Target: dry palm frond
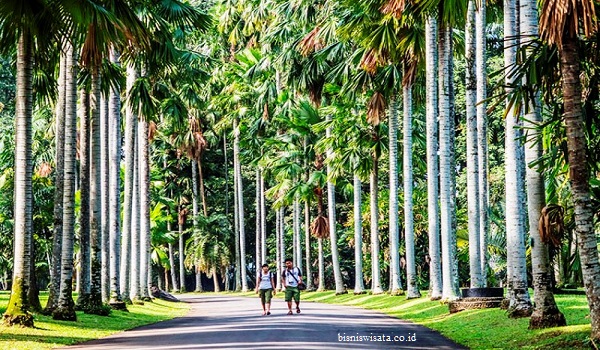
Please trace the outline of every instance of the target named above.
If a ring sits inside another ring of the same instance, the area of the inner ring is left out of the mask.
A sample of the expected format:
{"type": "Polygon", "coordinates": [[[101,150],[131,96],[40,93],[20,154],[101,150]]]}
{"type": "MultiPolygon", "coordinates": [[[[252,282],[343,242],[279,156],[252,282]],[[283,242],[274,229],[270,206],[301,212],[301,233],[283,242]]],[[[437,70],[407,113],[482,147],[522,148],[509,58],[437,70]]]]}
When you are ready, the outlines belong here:
{"type": "Polygon", "coordinates": [[[381,6],[380,11],[385,14],[390,14],[396,18],[401,18],[406,4],[406,0],[389,0],[381,6]]]}
{"type": "Polygon", "coordinates": [[[554,247],[559,247],[561,243],[564,233],[564,208],[558,205],[550,204],[542,209],[539,221],[538,228],[541,239],[541,241],[554,247]]]}
{"type": "Polygon", "coordinates": [[[50,164],[46,162],[43,162],[39,167],[36,172],[37,176],[42,177],[47,177],[52,171],[53,170],[50,164]]]}
{"type": "Polygon", "coordinates": [[[263,107],[263,113],[262,117],[263,121],[268,121],[269,119],[269,110],[268,105],[266,102],[263,107]]]}
{"type": "Polygon", "coordinates": [[[152,121],[151,120],[148,124],[148,141],[151,142],[156,136],[158,132],[156,123],[152,121]]]}
{"type": "Polygon", "coordinates": [[[368,49],[364,54],[362,58],[360,63],[360,67],[368,73],[372,75],[376,73],[378,67],[383,66],[383,60],[379,52],[374,49],[368,49]]]}
{"type": "Polygon", "coordinates": [[[319,215],[312,223],[310,229],[311,227],[311,234],[317,238],[327,238],[329,235],[329,227],[328,220],[325,216],[321,215],[319,215]]]}
{"type": "Polygon", "coordinates": [[[316,26],[313,30],[308,33],[299,43],[298,45],[300,53],[304,56],[307,56],[316,51],[320,50],[323,46],[323,44],[318,36],[320,31],[320,27],[316,26]]]}
{"type": "Polygon", "coordinates": [[[416,79],[418,70],[418,63],[416,59],[407,59],[405,60],[404,69],[404,73],[403,77],[402,82],[404,86],[409,86],[413,85],[416,79]]]}
{"type": "Polygon", "coordinates": [[[598,20],[595,13],[594,0],[547,0],[543,2],[542,9],[540,13],[540,33],[542,38],[550,44],[557,44],[560,48],[564,40],[571,40],[578,37],[580,33],[590,37],[597,29],[598,20]]]}
{"type": "Polygon", "coordinates": [[[187,208],[183,208],[179,211],[178,216],[178,224],[180,225],[184,225],[187,219],[188,211],[188,209],[187,208]]]}
{"type": "Polygon", "coordinates": [[[322,154],[317,154],[315,158],[314,164],[316,169],[316,170],[320,170],[323,168],[324,162],[324,158],[322,154]]]}
{"type": "Polygon", "coordinates": [[[375,126],[379,125],[385,114],[386,108],[386,103],[383,94],[379,92],[375,92],[371,98],[368,103],[367,110],[367,122],[372,125],[375,126]]]}

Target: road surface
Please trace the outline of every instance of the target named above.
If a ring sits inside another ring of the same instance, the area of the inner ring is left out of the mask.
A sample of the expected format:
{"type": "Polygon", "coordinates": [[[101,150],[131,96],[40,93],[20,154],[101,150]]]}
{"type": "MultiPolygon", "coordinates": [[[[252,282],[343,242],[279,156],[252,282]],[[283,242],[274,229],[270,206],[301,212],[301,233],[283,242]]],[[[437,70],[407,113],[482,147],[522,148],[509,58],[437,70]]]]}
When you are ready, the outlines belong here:
{"type": "Polygon", "coordinates": [[[465,349],[432,330],[376,312],[352,307],[306,302],[301,304],[302,313],[287,316],[287,307],[282,299],[273,299],[272,315],[262,316],[259,298],[210,295],[187,295],[184,300],[192,304],[192,308],[187,316],[144,326],[100,339],[65,348],[71,350],[77,349],[96,350],[145,349],[175,350],[200,349],[456,349],[465,349]]]}

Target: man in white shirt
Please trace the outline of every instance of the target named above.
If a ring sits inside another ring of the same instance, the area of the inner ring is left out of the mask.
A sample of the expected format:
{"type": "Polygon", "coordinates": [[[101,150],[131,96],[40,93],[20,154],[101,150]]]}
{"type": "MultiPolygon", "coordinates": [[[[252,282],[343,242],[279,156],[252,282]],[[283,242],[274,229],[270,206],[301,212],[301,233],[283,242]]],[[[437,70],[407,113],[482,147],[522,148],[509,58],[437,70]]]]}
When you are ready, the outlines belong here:
{"type": "Polygon", "coordinates": [[[299,307],[300,299],[300,291],[297,286],[302,283],[302,275],[300,269],[293,265],[293,260],[288,257],[285,261],[286,268],[284,270],[282,275],[283,285],[285,288],[285,300],[288,306],[288,315],[292,315],[292,298],[295,302],[296,306],[296,313],[300,313],[301,311],[299,307]]]}

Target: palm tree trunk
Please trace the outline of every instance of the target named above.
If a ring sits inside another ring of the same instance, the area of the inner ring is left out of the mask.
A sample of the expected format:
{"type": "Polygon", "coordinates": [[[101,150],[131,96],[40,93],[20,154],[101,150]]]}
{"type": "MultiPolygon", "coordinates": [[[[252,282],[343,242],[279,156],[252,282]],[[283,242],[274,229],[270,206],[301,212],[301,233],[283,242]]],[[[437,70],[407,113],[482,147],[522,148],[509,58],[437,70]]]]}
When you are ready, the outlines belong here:
{"type": "MultiPolygon", "coordinates": [[[[77,301],[77,309],[86,309],[89,305],[91,290],[91,273],[90,240],[90,177],[89,158],[90,152],[81,151],[80,156],[80,170],[79,174],[80,192],[80,208],[79,223],[80,231],[79,235],[80,243],[79,262],[80,288],[77,301]]],[[[81,105],[80,114],[80,149],[85,150],[89,150],[90,120],[90,94],[83,88],[80,94],[81,105]]]]}
{"type": "Polygon", "coordinates": [[[477,95],[476,56],[475,27],[475,5],[474,0],[468,2],[467,22],[465,31],[466,63],[466,109],[467,131],[467,191],[468,213],[469,249],[470,277],[470,287],[475,288],[484,287],[484,281],[481,269],[480,229],[479,188],[479,165],[477,125],[477,114],[476,109],[477,95]]]}
{"type": "Polygon", "coordinates": [[[141,297],[145,300],[149,299],[148,276],[150,262],[149,259],[151,239],[150,232],[150,192],[149,154],[148,131],[149,133],[148,121],[142,118],[139,122],[138,129],[138,145],[139,149],[138,154],[139,180],[139,206],[140,214],[139,218],[140,240],[140,275],[138,276],[140,280],[141,297]]]}
{"type": "Polygon", "coordinates": [[[440,189],[441,227],[442,275],[443,281],[442,298],[446,301],[451,301],[459,298],[457,268],[456,250],[455,209],[455,193],[454,178],[455,162],[453,149],[454,115],[452,108],[452,65],[452,28],[445,24],[440,26],[439,35],[439,98],[440,139],[439,143],[440,165],[440,189]]]}
{"type": "MultiPolygon", "coordinates": [[[[234,254],[234,265],[235,291],[241,291],[240,249],[240,237],[239,233],[240,229],[239,208],[238,201],[239,201],[237,170],[237,161],[239,161],[239,157],[235,156],[238,149],[236,145],[237,136],[234,136],[233,159],[233,173],[234,212],[234,243],[235,247],[234,254]]],[[[233,129],[234,135],[236,134],[237,124],[237,119],[234,119],[233,129]]]]}
{"type": "Polygon", "coordinates": [[[4,316],[4,323],[8,325],[20,325],[28,327],[34,327],[33,317],[28,311],[28,304],[27,295],[30,278],[30,250],[32,238],[32,188],[31,183],[32,169],[32,125],[33,93],[32,89],[33,79],[33,46],[32,39],[28,30],[24,28],[19,37],[17,52],[17,77],[15,147],[15,164],[14,225],[14,244],[13,279],[10,301],[4,316]]]}
{"type": "Polygon", "coordinates": [[[212,271],[214,287],[215,292],[220,292],[220,288],[217,276],[217,273],[216,266],[214,266],[212,267],[212,271]]]}
{"type": "Polygon", "coordinates": [[[303,264],[302,261],[302,252],[301,237],[300,230],[301,232],[300,221],[301,210],[300,207],[300,202],[298,198],[295,198],[293,205],[293,214],[294,236],[294,261],[297,267],[302,271],[303,264]]]}
{"type": "MultiPolygon", "coordinates": [[[[534,309],[529,322],[529,329],[535,329],[562,326],[566,325],[566,321],[556,304],[553,293],[551,261],[549,257],[548,244],[542,241],[538,227],[541,212],[545,204],[545,196],[544,179],[540,168],[528,166],[543,156],[543,150],[540,134],[536,128],[542,122],[539,95],[534,102],[526,108],[526,113],[524,117],[524,129],[528,132],[525,150],[527,186],[527,200],[529,224],[529,234],[531,242],[532,276],[534,288],[534,309]]],[[[538,35],[538,15],[536,2],[529,0],[520,0],[520,15],[521,45],[527,44],[531,39],[535,39],[538,35]]],[[[527,84],[527,80],[522,83],[527,84]]]]}
{"type": "Polygon", "coordinates": [[[319,285],[317,291],[325,291],[325,282],[324,263],[324,259],[323,242],[323,238],[318,238],[318,253],[319,281],[319,285]]]}
{"type": "Polygon", "coordinates": [[[373,170],[371,171],[370,184],[370,197],[371,231],[371,293],[375,295],[383,293],[383,290],[381,286],[380,269],[379,262],[379,232],[378,219],[379,221],[378,204],[378,156],[375,152],[373,155],[373,170]]]}
{"type": "MultiPolygon", "coordinates": [[[[77,98],[77,86],[76,82],[77,70],[74,49],[71,43],[66,43],[66,58],[65,67],[66,71],[65,92],[65,116],[64,127],[65,131],[64,158],[64,184],[62,201],[63,205],[63,229],[61,259],[60,295],[57,306],[53,312],[53,319],[70,320],[76,320],[75,306],[72,296],[73,260],[73,247],[75,232],[75,215],[74,211],[75,197],[76,156],[77,112],[76,106],[77,98]]],[[[82,94],[82,121],[87,120],[87,94],[82,94]]],[[[86,300],[86,296],[79,296],[86,300]]]]}
{"type": "MultiPolygon", "coordinates": [[[[518,114],[514,106],[510,106],[507,100],[505,152],[506,180],[505,188],[506,192],[506,224],[507,246],[507,271],[509,307],[509,317],[527,317],[531,315],[532,307],[527,287],[524,219],[521,213],[524,184],[520,172],[519,162],[520,134],[518,128],[518,114]]],[[[516,61],[517,48],[516,13],[516,4],[514,0],[504,0],[504,29],[505,33],[504,50],[505,67],[511,67],[516,61]]],[[[506,86],[514,84],[514,78],[508,75],[505,78],[506,86]]]]}
{"type": "Polygon", "coordinates": [[[130,274],[130,295],[134,304],[143,304],[139,280],[140,268],[140,257],[141,251],[140,246],[141,236],[140,238],[139,224],[140,222],[139,217],[140,213],[139,206],[139,173],[138,160],[139,156],[138,139],[138,119],[136,118],[133,122],[132,126],[133,130],[132,140],[133,156],[133,161],[132,168],[133,172],[131,214],[131,251],[130,274]]]}
{"type": "Polygon", "coordinates": [[[398,130],[398,103],[397,96],[393,95],[389,104],[389,125],[388,129],[389,137],[389,231],[391,263],[390,268],[391,275],[390,286],[390,291],[391,295],[400,295],[405,293],[402,289],[400,280],[399,225],[399,217],[398,213],[399,209],[398,198],[398,142],[397,138],[398,130]]]}
{"type": "MultiPolygon", "coordinates": [[[[44,312],[46,314],[51,314],[58,302],[60,284],[62,240],[63,220],[63,211],[64,163],[65,124],[65,108],[66,78],[66,54],[63,50],[60,55],[60,64],[58,84],[58,98],[56,108],[56,123],[55,127],[56,157],[55,185],[54,202],[54,221],[52,259],[50,266],[50,274],[51,280],[48,293],[48,300],[44,312]]],[[[61,49],[66,50],[66,44],[62,44],[61,49]]]]}
{"type": "MultiPolygon", "coordinates": [[[[131,302],[130,287],[131,256],[132,252],[131,240],[132,234],[131,226],[132,224],[132,200],[135,148],[135,140],[137,117],[131,105],[127,103],[126,110],[125,131],[124,148],[125,164],[123,216],[121,249],[120,284],[121,297],[127,303],[131,302]]],[[[137,79],[137,73],[134,67],[127,65],[127,76],[126,89],[128,95],[137,79]]]]}
{"type": "Polygon", "coordinates": [[[484,286],[487,286],[487,240],[489,228],[489,213],[488,166],[488,149],[487,126],[487,105],[485,101],[487,97],[487,77],[486,46],[486,0],[482,0],[478,2],[475,17],[476,47],[478,48],[475,53],[477,82],[477,107],[476,105],[477,123],[478,158],[479,192],[479,226],[480,232],[479,237],[480,241],[479,245],[480,251],[480,265],[484,286]]]}
{"type": "Polygon", "coordinates": [[[240,271],[241,285],[241,292],[248,292],[246,265],[245,232],[244,206],[243,193],[243,188],[241,166],[239,155],[239,127],[237,117],[234,122],[234,157],[237,161],[236,162],[235,174],[237,179],[236,186],[237,184],[236,190],[238,194],[237,198],[238,212],[239,244],[240,250],[239,254],[240,260],[240,264],[238,267],[240,271]]]}
{"type": "Polygon", "coordinates": [[[262,260],[261,255],[261,224],[262,220],[261,215],[261,190],[260,186],[261,170],[257,167],[256,171],[256,175],[255,204],[255,274],[258,274],[262,260]]]}
{"type": "Polygon", "coordinates": [[[413,210],[413,176],[412,151],[412,84],[407,84],[403,87],[404,104],[403,102],[404,114],[403,128],[404,156],[403,161],[404,183],[404,203],[405,225],[405,238],[407,269],[407,298],[419,298],[421,295],[417,285],[415,246],[414,217],[413,210]]]}
{"type": "Polygon", "coordinates": [[[363,267],[362,250],[363,246],[362,239],[362,224],[361,201],[361,186],[362,188],[361,180],[355,172],[353,179],[354,199],[354,229],[355,251],[355,283],[354,294],[364,294],[365,292],[363,273],[363,267]]]}
{"type": "Polygon", "coordinates": [[[100,115],[101,100],[100,75],[99,66],[94,66],[92,73],[92,87],[90,107],[91,111],[90,154],[90,247],[91,275],[90,312],[95,313],[100,307],[104,300],[102,295],[103,287],[101,282],[102,278],[102,263],[101,250],[102,246],[101,205],[101,165],[100,158],[101,154],[100,115]]]}
{"type": "Polygon", "coordinates": [[[311,249],[310,234],[311,236],[310,229],[310,204],[307,199],[304,203],[304,216],[305,244],[305,250],[306,268],[305,281],[307,286],[307,290],[312,290],[314,289],[313,285],[313,281],[311,267],[311,249]]]}
{"type": "Polygon", "coordinates": [[[174,251],[173,244],[169,242],[168,246],[169,252],[168,251],[169,257],[169,262],[171,267],[170,270],[170,274],[172,289],[173,292],[178,293],[179,291],[179,287],[177,281],[177,275],[175,267],[175,261],[173,251],[174,251]]]}
{"type": "MultiPolygon", "coordinates": [[[[108,115],[109,127],[108,131],[109,137],[109,146],[108,150],[109,166],[109,220],[108,224],[109,234],[109,255],[110,259],[109,263],[110,277],[110,305],[114,308],[126,311],[126,307],[121,296],[121,289],[120,285],[121,279],[120,273],[121,255],[121,242],[120,217],[121,213],[120,190],[120,178],[121,142],[121,114],[120,87],[111,89],[109,100],[109,111],[108,115]]],[[[120,57],[119,53],[112,47],[110,55],[113,64],[119,65],[120,57]]]]}
{"type": "MultiPolygon", "coordinates": [[[[185,267],[184,262],[185,258],[184,239],[184,223],[180,216],[178,223],[178,228],[179,238],[178,242],[179,246],[178,245],[179,253],[179,268],[180,290],[182,293],[186,291],[185,280],[185,267]]],[[[181,203],[179,206],[179,214],[183,210],[181,203]]]]}
{"type": "Polygon", "coordinates": [[[267,223],[266,216],[267,218],[266,206],[265,189],[265,185],[264,172],[261,171],[260,182],[260,195],[261,217],[261,263],[266,263],[267,259],[267,245],[266,241],[267,235],[267,229],[266,227],[267,223]]]}
{"type": "Polygon", "coordinates": [[[109,97],[102,93],[100,115],[99,130],[92,129],[99,134],[100,145],[99,150],[99,156],[94,155],[91,163],[95,162],[94,157],[98,157],[100,173],[100,187],[99,191],[100,201],[100,236],[101,258],[101,285],[102,301],[108,302],[110,295],[110,284],[111,278],[110,274],[109,231],[109,223],[111,215],[109,209],[109,149],[109,97]]]}
{"type": "MultiPolygon", "coordinates": [[[[347,293],[347,292],[344,288],[340,266],[339,254],[337,240],[337,232],[336,230],[337,222],[335,206],[335,186],[332,181],[328,179],[327,184],[328,206],[328,218],[330,239],[332,262],[335,283],[336,295],[347,293]]],[[[333,152],[332,149],[327,149],[327,156],[330,160],[333,156],[333,152]]],[[[331,138],[331,127],[326,128],[326,137],[331,138]]],[[[327,173],[328,175],[332,173],[331,165],[327,162],[327,173]]],[[[326,120],[331,121],[331,115],[327,114],[326,120]]]]}
{"type": "Polygon", "coordinates": [[[438,199],[439,195],[438,174],[438,125],[437,121],[438,111],[438,84],[437,75],[438,69],[437,36],[437,20],[433,17],[429,17],[426,26],[426,63],[427,67],[426,72],[426,95],[427,163],[428,213],[429,250],[430,292],[430,300],[436,300],[441,299],[442,293],[442,281],[440,243],[440,227],[439,204],[438,199]]]}
{"type": "Polygon", "coordinates": [[[276,210],[276,226],[275,231],[276,237],[276,248],[275,246],[276,252],[276,273],[277,275],[276,288],[278,291],[282,289],[282,282],[281,278],[282,272],[282,260],[281,251],[282,253],[281,244],[281,238],[280,240],[281,228],[280,229],[281,222],[280,218],[281,212],[278,210],[276,210]]]}
{"type": "Polygon", "coordinates": [[[598,252],[594,227],[594,212],[592,208],[590,189],[589,183],[590,175],[587,165],[587,147],[582,109],[581,94],[580,65],[578,51],[578,40],[576,36],[569,38],[564,38],[562,48],[558,48],[561,63],[562,85],[569,164],[569,173],[575,211],[575,228],[582,268],[584,285],[590,311],[591,331],[591,338],[595,341],[600,340],[600,280],[596,277],[600,275],[600,264],[598,258],[598,252]]]}
{"type": "MultiPolygon", "coordinates": [[[[193,225],[194,229],[197,229],[198,225],[198,217],[199,213],[198,204],[198,199],[199,195],[198,190],[198,162],[193,158],[191,162],[192,172],[192,189],[193,197],[192,195],[193,225]]],[[[201,277],[201,272],[199,268],[195,266],[195,292],[202,292],[201,277]]],[[[206,213],[204,215],[206,218],[206,213]]]]}

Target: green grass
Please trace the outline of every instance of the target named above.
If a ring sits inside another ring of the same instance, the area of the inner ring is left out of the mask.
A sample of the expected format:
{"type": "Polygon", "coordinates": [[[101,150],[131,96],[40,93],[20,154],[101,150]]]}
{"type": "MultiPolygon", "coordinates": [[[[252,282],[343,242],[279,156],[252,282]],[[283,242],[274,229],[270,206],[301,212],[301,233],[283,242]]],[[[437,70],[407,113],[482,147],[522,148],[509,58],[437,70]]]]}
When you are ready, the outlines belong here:
{"type": "MultiPolygon", "coordinates": [[[[401,319],[408,320],[438,331],[445,336],[461,344],[473,349],[586,349],[590,347],[589,336],[591,328],[589,321],[589,312],[585,295],[556,295],[556,300],[561,310],[565,315],[568,325],[564,327],[539,330],[527,330],[529,319],[509,319],[504,310],[496,309],[488,309],[464,311],[449,315],[448,306],[437,301],[431,301],[425,297],[409,300],[404,296],[374,295],[358,295],[348,294],[336,296],[332,290],[324,292],[306,292],[302,294],[302,300],[359,307],[382,312],[401,319]]],[[[244,295],[254,295],[249,293],[244,295]]]]}
{"type": "MultiPolygon", "coordinates": [[[[35,328],[6,327],[0,324],[0,349],[20,350],[25,349],[49,349],[60,346],[73,344],[89,340],[101,338],[125,330],[185,315],[189,309],[189,304],[168,302],[156,299],[152,302],[147,302],[143,305],[128,305],[129,312],[113,310],[110,316],[106,317],[85,314],[77,311],[77,321],[55,321],[49,316],[35,314],[34,319],[35,328]]],[[[0,292],[0,312],[4,313],[9,297],[9,292],[0,292]]],[[[42,305],[46,303],[46,295],[41,295],[42,305]]]]}

